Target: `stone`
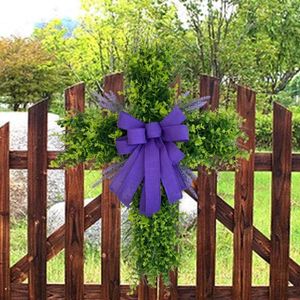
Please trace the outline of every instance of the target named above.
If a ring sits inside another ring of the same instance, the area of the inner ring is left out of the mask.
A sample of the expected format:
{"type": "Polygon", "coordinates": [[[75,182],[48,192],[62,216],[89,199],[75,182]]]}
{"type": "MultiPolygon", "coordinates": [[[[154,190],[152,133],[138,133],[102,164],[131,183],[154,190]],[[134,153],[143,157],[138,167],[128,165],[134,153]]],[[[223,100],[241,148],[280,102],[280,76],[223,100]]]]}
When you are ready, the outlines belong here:
{"type": "MultiPolygon", "coordinates": [[[[179,207],[181,214],[181,221],[184,228],[189,228],[194,225],[197,215],[197,202],[185,193],[184,192],[184,197],[180,201],[179,207]]],[[[55,204],[48,210],[47,217],[47,221],[48,235],[64,224],[65,220],[65,202],[60,202],[55,204]]],[[[93,224],[89,229],[85,231],[85,241],[91,245],[97,247],[101,246],[100,245],[101,220],[93,224]]],[[[128,209],[122,206],[121,213],[121,234],[122,244],[123,248],[127,244],[126,235],[129,227],[128,220],[128,209]]],[[[85,206],[93,200],[91,199],[85,199],[84,204],[85,206]]]]}
{"type": "MultiPolygon", "coordinates": [[[[47,214],[47,231],[48,237],[52,233],[58,228],[65,223],[65,202],[55,203],[48,211],[47,214]]],[[[89,228],[85,231],[84,240],[91,245],[96,247],[100,247],[101,231],[101,219],[95,223],[89,228]]],[[[126,232],[128,228],[127,224],[128,214],[128,210],[122,206],[121,215],[121,226],[122,230],[121,231],[122,245],[126,244],[125,238],[126,232]]],[[[84,204],[85,206],[94,199],[85,199],[84,204]]]]}

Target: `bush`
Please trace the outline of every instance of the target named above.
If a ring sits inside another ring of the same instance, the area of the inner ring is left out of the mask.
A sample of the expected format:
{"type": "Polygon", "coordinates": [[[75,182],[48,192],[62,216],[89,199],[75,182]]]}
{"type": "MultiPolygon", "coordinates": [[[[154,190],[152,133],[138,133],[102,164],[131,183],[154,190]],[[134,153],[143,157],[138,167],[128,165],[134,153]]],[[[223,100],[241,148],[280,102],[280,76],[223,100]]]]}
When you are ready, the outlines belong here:
{"type": "MultiPolygon", "coordinates": [[[[273,120],[272,114],[264,114],[258,113],[256,119],[256,146],[257,150],[262,151],[271,151],[272,147],[273,120]]],[[[293,112],[292,123],[292,145],[294,151],[300,151],[300,107],[290,107],[289,109],[293,112]]]]}
{"type": "Polygon", "coordinates": [[[264,114],[258,113],[256,117],[256,148],[259,150],[267,150],[269,151],[272,147],[272,119],[273,119],[271,114],[266,115],[264,114]]]}

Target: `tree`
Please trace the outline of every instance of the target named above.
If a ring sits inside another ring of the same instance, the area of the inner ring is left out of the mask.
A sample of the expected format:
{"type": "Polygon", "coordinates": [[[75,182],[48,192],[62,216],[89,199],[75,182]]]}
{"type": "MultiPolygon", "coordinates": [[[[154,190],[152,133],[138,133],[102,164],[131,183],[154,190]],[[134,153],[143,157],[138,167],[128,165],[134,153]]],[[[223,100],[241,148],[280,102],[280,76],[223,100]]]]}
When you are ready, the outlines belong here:
{"type": "Polygon", "coordinates": [[[50,98],[54,93],[62,91],[67,81],[68,76],[64,74],[64,70],[57,69],[52,56],[43,50],[39,41],[25,38],[13,38],[9,39],[0,39],[0,95],[4,102],[15,111],[25,107],[30,103],[38,102],[42,98],[50,98]]]}
{"type": "MultiPolygon", "coordinates": [[[[54,20],[42,28],[36,29],[35,36],[40,39],[45,49],[54,54],[59,62],[68,67],[74,75],[77,81],[84,81],[87,85],[88,92],[99,90],[102,79],[106,74],[118,71],[123,71],[126,67],[127,61],[129,56],[136,51],[145,40],[158,40],[169,46],[175,57],[179,57],[183,48],[180,45],[181,41],[179,29],[180,27],[175,6],[165,3],[167,1],[139,0],[106,0],[102,1],[94,0],[82,0],[83,15],[81,16],[77,26],[73,31],[71,36],[66,37],[66,30],[60,20],[54,20]]],[[[88,93],[87,100],[92,100],[91,93],[88,93]]],[[[177,59],[179,64],[182,60],[177,59]]]]}
{"type": "Polygon", "coordinates": [[[228,86],[239,83],[251,86],[259,93],[259,97],[263,99],[262,106],[271,103],[275,95],[282,91],[292,79],[300,71],[300,50],[298,46],[300,41],[300,25],[299,21],[300,15],[300,9],[298,0],[289,0],[285,1],[275,0],[262,1],[254,0],[236,0],[232,1],[226,0],[181,0],[188,12],[190,28],[196,41],[190,49],[190,53],[200,62],[193,65],[194,73],[207,73],[217,77],[228,86]]]}

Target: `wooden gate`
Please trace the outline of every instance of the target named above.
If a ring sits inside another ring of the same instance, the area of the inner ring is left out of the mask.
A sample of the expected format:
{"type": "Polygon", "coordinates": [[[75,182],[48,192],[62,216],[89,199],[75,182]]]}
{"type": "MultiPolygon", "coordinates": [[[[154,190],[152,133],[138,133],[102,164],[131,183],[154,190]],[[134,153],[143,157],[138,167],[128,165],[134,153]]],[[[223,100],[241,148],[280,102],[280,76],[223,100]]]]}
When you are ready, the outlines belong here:
{"type": "MultiPolygon", "coordinates": [[[[83,178],[85,165],[81,164],[65,171],[66,222],[47,238],[46,233],[47,173],[51,161],[57,156],[57,152],[47,150],[47,102],[43,101],[29,108],[28,151],[14,151],[9,149],[9,123],[0,128],[0,300],[16,299],[21,300],[65,299],[70,300],[95,299],[107,300],[130,299],[148,300],[227,299],[241,300],[256,299],[300,299],[300,266],[289,257],[289,239],[291,195],[291,172],[300,172],[300,154],[291,154],[291,113],[279,104],[274,103],[273,142],[273,153],[255,153],[255,93],[248,88],[237,86],[237,111],[245,120],[243,129],[249,137],[248,141],[241,146],[252,151],[249,160],[241,160],[235,178],[235,201],[234,208],[227,204],[217,193],[217,173],[208,173],[205,168],[199,166],[197,183],[198,189],[197,254],[197,286],[177,286],[177,272],[170,273],[171,287],[166,288],[160,280],[156,289],[149,288],[145,283],[141,283],[135,295],[128,296],[129,286],[120,285],[120,204],[109,189],[109,183],[106,179],[103,184],[103,193],[84,207],[83,178]],[[9,239],[10,214],[9,207],[9,169],[28,169],[28,253],[11,267],[9,263],[10,244],[9,239]],[[253,225],[253,205],[254,171],[263,171],[272,172],[272,212],[271,241],[253,225]],[[84,258],[83,253],[84,231],[101,218],[102,220],[102,244],[101,248],[102,270],[102,284],[84,284],[83,275],[84,258]],[[220,221],[227,229],[233,232],[234,240],[233,286],[215,286],[216,220],[220,221]],[[252,255],[253,250],[270,265],[270,284],[265,287],[253,287],[251,283],[252,255]],[[47,284],[46,271],[46,263],[63,249],[65,249],[65,284],[47,284]],[[27,278],[29,283],[23,283],[27,278]]],[[[67,110],[84,111],[84,84],[80,83],[67,89],[65,95],[67,110]]],[[[200,96],[211,95],[210,109],[217,109],[219,100],[219,84],[216,78],[202,76],[200,80],[200,96]]],[[[123,88],[123,74],[115,74],[105,77],[105,90],[118,94],[119,100],[123,100],[119,93],[123,88]]]]}

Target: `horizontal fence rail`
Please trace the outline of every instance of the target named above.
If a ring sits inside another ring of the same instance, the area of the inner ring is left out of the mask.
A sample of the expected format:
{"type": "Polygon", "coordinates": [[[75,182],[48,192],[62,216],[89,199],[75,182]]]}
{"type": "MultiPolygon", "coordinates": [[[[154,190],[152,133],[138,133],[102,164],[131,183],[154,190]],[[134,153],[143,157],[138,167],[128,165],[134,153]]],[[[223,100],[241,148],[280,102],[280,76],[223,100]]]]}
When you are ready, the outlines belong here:
{"type": "MultiPolygon", "coordinates": [[[[272,172],[272,152],[266,152],[258,153],[260,152],[254,154],[254,171],[265,171],[272,172]]],[[[27,169],[27,165],[28,157],[27,151],[22,151],[10,151],[9,156],[9,165],[10,169],[27,169]]],[[[300,153],[292,153],[292,160],[291,164],[292,168],[292,172],[300,172],[300,153]]],[[[57,167],[51,167],[51,161],[55,160],[60,152],[58,151],[48,151],[47,153],[48,165],[48,169],[63,169],[63,166],[57,167]]],[[[85,165],[85,169],[90,170],[93,168],[87,163],[85,165]]],[[[222,169],[221,167],[220,171],[235,171],[235,169],[222,169]]],[[[197,172],[197,169],[193,170],[197,172]]]]}
{"type": "MultiPolygon", "coordinates": [[[[120,267],[120,204],[117,198],[110,192],[108,179],[103,182],[103,193],[94,199],[84,207],[83,198],[84,169],[93,168],[87,163],[66,169],[66,223],[55,230],[50,236],[46,237],[46,217],[47,169],[61,169],[65,167],[52,168],[51,163],[59,155],[60,151],[47,151],[47,102],[43,101],[29,109],[28,151],[15,151],[9,149],[9,124],[0,127],[0,300],[18,300],[31,299],[35,300],[52,299],[82,300],[86,299],[115,300],[180,300],[197,299],[248,300],[252,299],[287,300],[300,299],[300,265],[289,256],[289,238],[291,198],[291,173],[300,171],[300,153],[291,153],[291,113],[279,104],[274,104],[273,145],[272,153],[254,153],[255,93],[246,88],[238,86],[237,111],[245,121],[242,128],[250,138],[242,147],[253,151],[249,160],[241,160],[238,168],[224,171],[235,171],[235,206],[231,206],[217,194],[217,174],[208,172],[201,166],[197,169],[198,177],[194,187],[197,197],[186,191],[198,204],[197,231],[197,261],[196,286],[177,286],[177,270],[170,273],[171,287],[165,286],[160,277],[157,281],[157,287],[149,288],[146,278],[141,282],[134,296],[129,294],[130,286],[121,284],[120,267]],[[28,169],[28,253],[10,267],[9,262],[10,240],[9,199],[9,169],[28,169]],[[253,225],[253,210],[254,194],[253,179],[255,170],[272,172],[272,222],[270,240],[253,225]],[[233,286],[215,286],[216,219],[234,234],[234,247],[233,286]],[[101,233],[101,274],[102,282],[98,284],[84,284],[84,232],[101,218],[102,224],[101,233]],[[251,259],[253,251],[270,265],[270,286],[251,286],[251,259]],[[65,248],[65,284],[47,284],[46,271],[47,262],[57,255],[65,248]]],[[[217,109],[219,99],[219,82],[217,78],[202,76],[199,83],[201,96],[209,95],[211,100],[206,109],[217,109]]],[[[84,110],[84,84],[80,83],[65,90],[66,108],[74,113],[84,110]]],[[[119,101],[123,101],[123,75],[119,73],[105,77],[105,92],[114,91],[118,96],[119,101]]],[[[180,79],[176,78],[174,85],[180,89],[180,79]]]]}
{"type": "MultiPolygon", "coordinates": [[[[82,300],[109,300],[103,296],[103,287],[100,285],[87,284],[89,285],[84,285],[84,296],[82,300]]],[[[47,295],[49,299],[58,300],[64,300],[64,284],[47,284],[47,295]]],[[[196,288],[193,286],[178,286],[178,300],[189,300],[196,299],[196,288]]],[[[12,287],[13,292],[12,297],[13,300],[22,300],[27,299],[28,288],[27,284],[13,284],[12,287]]],[[[258,287],[252,287],[251,292],[251,296],[253,300],[269,300],[269,287],[265,286],[260,286],[258,287]]],[[[216,286],[215,289],[214,299],[219,300],[232,300],[232,288],[227,286],[216,286]]],[[[127,285],[122,285],[120,288],[120,300],[137,300],[142,299],[135,295],[130,295],[130,287],[127,285]]],[[[300,287],[288,287],[288,300],[295,300],[299,299],[300,291],[300,287]]]]}

